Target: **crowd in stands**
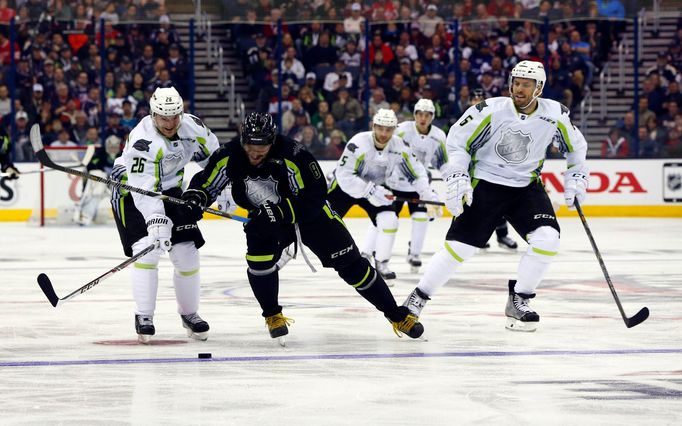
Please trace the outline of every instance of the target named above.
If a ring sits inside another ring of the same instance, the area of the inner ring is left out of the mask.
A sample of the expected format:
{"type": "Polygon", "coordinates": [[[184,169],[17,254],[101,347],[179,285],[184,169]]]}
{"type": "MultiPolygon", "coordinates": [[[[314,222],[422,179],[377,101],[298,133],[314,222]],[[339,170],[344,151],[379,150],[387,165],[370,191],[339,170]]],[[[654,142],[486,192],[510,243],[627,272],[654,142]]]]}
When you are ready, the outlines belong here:
{"type": "Polygon", "coordinates": [[[666,51],[660,52],[654,65],[644,71],[645,76],[639,101],[637,119],[634,111],[627,112],[609,132],[608,136],[602,143],[601,155],[605,158],[657,158],[682,157],[682,94],[679,87],[682,82],[682,23],[680,23],[676,34],[666,51]],[[634,143],[638,136],[638,144],[634,143]]]}
{"type": "Polygon", "coordinates": [[[26,0],[0,0],[0,124],[10,130],[14,127],[15,161],[33,161],[34,157],[29,142],[29,129],[35,123],[40,123],[44,146],[81,146],[101,143],[112,134],[124,139],[141,118],[149,113],[149,99],[155,88],[174,86],[187,98],[188,63],[178,33],[171,23],[162,0],[129,0],[109,1],[85,0],[54,0],[48,1],[26,0]],[[15,18],[14,78],[12,72],[8,22],[15,18]],[[10,88],[15,90],[14,116],[11,111],[10,88]],[[105,45],[100,47],[101,31],[104,32],[105,45]],[[101,87],[104,87],[105,105],[101,101],[101,87]],[[106,60],[102,62],[100,55],[103,48],[106,60]],[[104,19],[104,28],[100,28],[100,19],[104,19]]]}
{"type": "Polygon", "coordinates": [[[469,94],[480,88],[486,97],[507,95],[509,70],[523,59],[547,61],[549,70],[544,96],[561,102],[570,107],[576,107],[590,88],[622,28],[620,23],[603,20],[563,20],[573,18],[624,17],[624,10],[619,1],[535,1],[489,0],[485,1],[383,0],[364,2],[337,0],[304,1],[300,0],[276,1],[264,0],[254,3],[244,0],[230,2],[230,11],[234,16],[233,36],[250,84],[251,94],[257,101],[256,109],[276,115],[280,114],[278,100],[281,91],[282,131],[298,140],[305,134],[311,150],[321,158],[335,158],[343,148],[343,142],[368,125],[364,104],[365,95],[369,97],[369,116],[379,108],[391,107],[401,120],[411,119],[414,104],[423,96],[432,99],[436,106],[435,124],[447,130],[468,105],[469,94]],[[276,22],[283,17],[281,64],[276,63],[276,22]],[[551,23],[547,45],[542,32],[542,23],[545,17],[555,22],[551,23]],[[369,80],[365,85],[364,52],[369,49],[369,80]],[[459,20],[459,44],[454,43],[454,32],[450,23],[455,19],[459,20]],[[371,21],[369,43],[366,47],[365,25],[371,21]]]}

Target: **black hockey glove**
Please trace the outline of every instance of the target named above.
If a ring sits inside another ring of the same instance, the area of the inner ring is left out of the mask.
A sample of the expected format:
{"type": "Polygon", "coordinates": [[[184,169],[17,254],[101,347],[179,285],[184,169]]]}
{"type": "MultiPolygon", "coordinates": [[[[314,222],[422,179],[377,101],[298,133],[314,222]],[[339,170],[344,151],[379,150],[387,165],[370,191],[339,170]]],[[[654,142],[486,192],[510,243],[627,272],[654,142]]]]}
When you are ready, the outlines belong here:
{"type": "Polygon", "coordinates": [[[20,173],[12,163],[11,163],[4,165],[1,170],[2,172],[7,174],[7,179],[10,180],[14,180],[19,178],[20,173]]]}
{"type": "Polygon", "coordinates": [[[207,202],[207,195],[203,191],[197,190],[189,189],[182,194],[181,199],[187,202],[186,206],[187,208],[186,213],[190,220],[194,222],[199,221],[203,216],[203,210],[206,206],[207,202]]]}
{"type": "Polygon", "coordinates": [[[270,201],[267,201],[258,208],[249,214],[250,220],[245,226],[245,231],[259,234],[265,236],[278,232],[284,224],[291,222],[291,216],[285,206],[276,204],[270,201]]]}

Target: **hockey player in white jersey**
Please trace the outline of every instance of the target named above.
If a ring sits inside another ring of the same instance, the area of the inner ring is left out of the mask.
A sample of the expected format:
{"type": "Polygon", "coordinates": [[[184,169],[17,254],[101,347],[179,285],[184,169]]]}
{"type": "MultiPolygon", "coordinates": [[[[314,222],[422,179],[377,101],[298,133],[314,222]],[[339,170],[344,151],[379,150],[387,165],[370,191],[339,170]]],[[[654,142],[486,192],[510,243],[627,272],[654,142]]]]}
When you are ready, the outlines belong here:
{"type": "Polygon", "coordinates": [[[418,285],[404,303],[417,317],[426,303],[464,261],[472,257],[478,248],[483,247],[493,233],[500,218],[504,215],[520,235],[524,236],[529,246],[519,262],[516,279],[508,282],[509,295],[505,311],[508,330],[535,331],[539,322],[539,316],[529,305],[552,260],[558,254],[560,230],[552,205],[540,179],[540,175],[548,146],[553,143],[566,157],[569,169],[564,173],[566,205],[572,207],[576,199],[582,204],[588,184],[588,170],[585,163],[587,145],[583,136],[571,123],[568,109],[558,102],[540,98],[546,78],[542,63],[525,60],[516,65],[511,72],[509,83],[511,97],[498,97],[489,99],[469,108],[450,130],[447,139],[448,161],[451,172],[446,178],[447,190],[446,206],[455,217],[447,234],[444,248],[434,255],[418,285]]]}
{"type": "MultiPolygon", "coordinates": [[[[188,218],[189,209],[185,206],[166,203],[158,199],[116,188],[112,193],[112,206],[125,254],[131,256],[158,240],[159,248],[138,260],[132,269],[132,284],[135,303],[135,326],[138,338],[143,343],[147,343],[155,332],[153,321],[158,285],[158,265],[160,256],[167,251],[175,270],[173,278],[178,309],[183,326],[187,331],[188,336],[201,340],[207,340],[209,324],[198,316],[200,287],[198,250],[205,242],[195,222],[188,218]]],[[[182,194],[182,184],[185,165],[194,160],[204,167],[211,153],[219,147],[218,139],[196,116],[183,113],[183,101],[176,88],[156,88],[150,100],[151,114],[143,118],[131,132],[122,155],[115,163],[112,178],[136,187],[180,198],[182,194]]]]}
{"type": "MultiPolygon", "coordinates": [[[[395,132],[410,148],[418,160],[425,168],[430,166],[440,171],[442,175],[447,175],[443,168],[447,163],[447,154],[445,146],[446,135],[443,131],[432,124],[435,113],[435,106],[430,99],[422,98],[414,106],[414,121],[406,121],[398,125],[395,132]]],[[[422,264],[420,257],[423,247],[429,221],[442,215],[442,208],[431,204],[407,203],[411,219],[411,236],[409,244],[407,260],[411,267],[414,274],[422,264]]],[[[396,175],[390,177],[387,182],[389,189],[397,196],[408,199],[415,199],[420,198],[413,188],[413,183],[402,177],[400,169],[396,168],[391,171],[396,175]]],[[[369,224],[362,250],[366,256],[374,252],[378,231],[376,226],[369,224]]],[[[393,205],[397,215],[401,211],[405,202],[395,201],[393,205]]],[[[438,198],[434,194],[433,201],[438,198]]]]}
{"type": "MultiPolygon", "coordinates": [[[[100,215],[109,215],[108,211],[100,212],[100,205],[102,201],[110,197],[111,193],[108,187],[92,180],[85,180],[83,191],[80,201],[74,214],[74,221],[81,226],[89,226],[93,221],[98,222],[102,222],[100,215]]],[[[117,135],[110,135],[105,141],[104,146],[96,148],[94,157],[87,165],[87,170],[89,174],[104,178],[108,178],[113,168],[115,160],[121,155],[121,147],[122,141],[117,135]]]]}
{"type": "Polygon", "coordinates": [[[429,186],[426,170],[403,140],[394,134],[398,122],[395,113],[389,109],[380,109],[373,118],[372,130],[356,134],[349,140],[341,157],[337,163],[328,197],[331,206],[342,218],[352,206],[357,204],[367,212],[372,222],[379,229],[376,241],[376,268],[385,280],[393,279],[397,276],[388,266],[398,226],[398,219],[393,204],[394,195],[388,187],[404,184],[424,200],[434,200],[435,196],[429,186]]]}

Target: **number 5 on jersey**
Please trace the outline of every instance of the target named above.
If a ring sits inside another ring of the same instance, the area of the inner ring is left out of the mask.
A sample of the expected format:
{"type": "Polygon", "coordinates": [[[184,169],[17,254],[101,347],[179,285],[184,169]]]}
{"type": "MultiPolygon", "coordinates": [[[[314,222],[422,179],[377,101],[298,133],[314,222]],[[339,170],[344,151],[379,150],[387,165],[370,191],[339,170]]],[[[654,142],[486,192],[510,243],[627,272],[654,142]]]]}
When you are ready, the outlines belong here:
{"type": "Polygon", "coordinates": [[[141,158],[137,157],[139,158],[134,158],[133,164],[131,169],[131,173],[142,173],[144,172],[145,158],[141,158]]]}

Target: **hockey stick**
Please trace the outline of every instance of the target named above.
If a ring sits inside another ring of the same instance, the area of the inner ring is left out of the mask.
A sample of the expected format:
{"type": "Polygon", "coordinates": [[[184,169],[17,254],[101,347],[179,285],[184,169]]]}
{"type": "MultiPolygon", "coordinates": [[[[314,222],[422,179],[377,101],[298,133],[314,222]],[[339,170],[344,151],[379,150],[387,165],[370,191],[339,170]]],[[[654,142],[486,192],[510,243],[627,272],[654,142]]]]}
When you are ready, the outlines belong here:
{"type": "Polygon", "coordinates": [[[62,298],[57,297],[52,284],[48,276],[44,273],[39,274],[37,278],[38,283],[41,289],[52,305],[54,307],[89,290],[110,276],[130,265],[159,246],[159,242],[157,241],[137,254],[103,274],[62,298]]]}
{"type": "MultiPolygon", "coordinates": [[[[41,163],[48,167],[108,185],[108,186],[121,188],[165,201],[180,205],[187,205],[188,203],[181,199],[149,191],[106,178],[104,178],[56,164],[49,157],[43,146],[40,134],[40,129],[38,124],[34,124],[30,131],[30,140],[36,156],[41,163]]],[[[204,211],[215,215],[235,220],[246,223],[250,220],[244,217],[227,213],[205,206],[204,211]]]]}
{"type": "Polygon", "coordinates": [[[625,324],[627,328],[631,328],[641,323],[647,319],[649,315],[649,311],[647,307],[643,308],[632,317],[628,318],[625,313],[619,298],[613,285],[599,250],[593,237],[584,215],[581,207],[577,199],[574,202],[574,203],[593,249],[608,285],[625,324]]]}
{"type": "Polygon", "coordinates": [[[445,203],[437,201],[432,201],[424,200],[416,198],[408,198],[396,196],[392,199],[399,202],[406,202],[414,204],[426,204],[440,206],[445,206],[445,203]]]}
{"type": "MultiPolygon", "coordinates": [[[[94,155],[95,149],[95,145],[88,145],[85,151],[83,158],[80,163],[69,165],[64,165],[64,167],[73,168],[81,167],[85,167],[89,164],[92,159],[94,155]]],[[[24,172],[20,172],[19,175],[28,175],[37,173],[54,171],[54,169],[49,169],[47,170],[35,170],[24,172]]],[[[0,177],[6,177],[10,176],[7,172],[0,173],[0,177]]]]}

